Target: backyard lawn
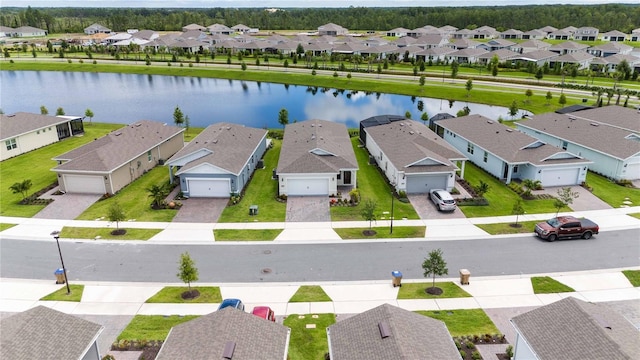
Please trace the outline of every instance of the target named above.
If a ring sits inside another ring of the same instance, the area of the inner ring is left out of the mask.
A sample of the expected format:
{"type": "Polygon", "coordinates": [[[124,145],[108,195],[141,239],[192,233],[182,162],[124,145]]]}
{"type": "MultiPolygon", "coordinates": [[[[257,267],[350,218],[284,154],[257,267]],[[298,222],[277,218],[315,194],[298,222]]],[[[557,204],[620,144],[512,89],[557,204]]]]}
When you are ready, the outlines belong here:
{"type": "Polygon", "coordinates": [[[636,206],[640,205],[640,189],[636,188],[627,188],[617,184],[602,176],[589,171],[586,180],[587,184],[593,188],[592,193],[599,198],[615,208],[621,207],[625,198],[629,198],[632,204],[629,206],[636,206]]]}
{"type": "Polygon", "coordinates": [[[44,208],[44,205],[19,205],[18,203],[23,197],[19,194],[13,194],[9,188],[12,184],[26,180],[31,180],[32,184],[29,195],[39,191],[57,181],[56,174],[50,170],[58,164],[50,159],[74,149],[106,134],[115,129],[122,127],[123,124],[85,123],[85,133],[81,136],[75,136],[24,154],[0,162],[0,177],[2,186],[0,186],[0,215],[5,216],[31,217],[44,208]]]}
{"type": "Polygon", "coordinates": [[[336,322],[336,315],[332,314],[324,314],[312,315],[308,314],[302,315],[293,314],[286,317],[283,324],[291,328],[291,335],[289,348],[288,359],[295,360],[324,359],[324,355],[328,352],[328,346],[326,328],[336,322]],[[306,327],[311,324],[316,325],[313,327],[306,327]]]}

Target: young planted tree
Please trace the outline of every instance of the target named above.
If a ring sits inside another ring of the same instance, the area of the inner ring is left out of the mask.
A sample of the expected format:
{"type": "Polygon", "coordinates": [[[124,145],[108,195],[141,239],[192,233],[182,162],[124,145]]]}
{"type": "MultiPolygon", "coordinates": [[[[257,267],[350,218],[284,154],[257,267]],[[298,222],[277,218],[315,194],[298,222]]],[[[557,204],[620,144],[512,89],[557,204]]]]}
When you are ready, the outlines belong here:
{"type": "Polygon", "coordinates": [[[554,203],[554,207],[557,209],[556,214],[556,218],[560,210],[564,207],[572,204],[574,200],[579,197],[579,193],[572,191],[571,187],[564,187],[557,190],[557,197],[554,203]]]}
{"type": "Polygon", "coordinates": [[[419,83],[421,90],[422,92],[426,81],[426,79],[425,75],[421,75],[419,79],[419,83]]]}
{"type": "Polygon", "coordinates": [[[181,126],[184,122],[184,115],[180,108],[177,105],[174,110],[173,116],[174,122],[176,125],[177,126],[181,126]]]}
{"type": "Polygon", "coordinates": [[[16,194],[20,193],[22,196],[24,201],[26,199],[28,195],[28,191],[31,189],[32,185],[32,181],[30,179],[26,179],[21,182],[17,182],[10,186],[9,188],[12,192],[12,193],[16,194]]]}
{"type": "Polygon", "coordinates": [[[478,197],[483,197],[490,189],[490,185],[481,180],[480,181],[479,185],[473,187],[473,188],[475,192],[478,197]]]}
{"type": "Polygon", "coordinates": [[[543,69],[539,67],[536,72],[535,77],[538,81],[539,82],[543,77],[544,76],[543,69]]]}
{"type": "Polygon", "coordinates": [[[91,109],[87,108],[85,112],[85,117],[88,117],[91,124],[92,118],[93,116],[94,118],[94,114],[91,109]]]}
{"type": "Polygon", "coordinates": [[[365,221],[369,221],[369,227],[368,231],[362,233],[365,235],[374,235],[376,232],[371,229],[372,225],[372,222],[375,221],[375,214],[377,206],[376,202],[370,199],[364,200],[363,206],[361,211],[361,215],[365,221]]]}
{"type": "Polygon", "coordinates": [[[278,121],[283,127],[283,128],[289,123],[289,119],[288,112],[286,108],[282,108],[279,112],[278,117],[278,121]]]}
{"type": "Polygon", "coordinates": [[[451,62],[451,78],[455,79],[457,77],[459,70],[459,65],[457,61],[455,60],[451,62]]]}
{"type": "Polygon", "coordinates": [[[546,106],[550,105],[551,99],[552,101],[553,96],[551,92],[552,91],[548,91],[546,94],[545,98],[547,101],[546,106]]]}
{"type": "Polygon", "coordinates": [[[433,280],[431,288],[426,289],[427,293],[434,295],[438,295],[442,294],[442,289],[435,287],[435,279],[436,275],[440,276],[448,274],[447,262],[443,259],[443,254],[441,249],[437,249],[430,252],[423,262],[422,267],[424,271],[424,277],[427,278],[431,275],[433,280]]]}
{"type": "Polygon", "coordinates": [[[509,108],[508,114],[513,118],[515,118],[518,113],[519,109],[518,108],[518,104],[516,100],[513,100],[509,108]]]}
{"type": "Polygon", "coordinates": [[[177,275],[182,281],[188,285],[188,291],[182,293],[182,299],[191,299],[195,298],[199,296],[199,291],[194,289],[193,291],[191,288],[190,283],[198,280],[198,270],[195,265],[195,263],[190,256],[188,252],[181,253],[179,264],[179,271],[177,275]]]}
{"type": "Polygon", "coordinates": [[[467,92],[466,96],[469,97],[470,97],[470,93],[473,87],[473,83],[472,79],[468,79],[465,85],[465,88],[467,92]]]}
{"type": "Polygon", "coordinates": [[[43,115],[48,115],[48,113],[49,113],[47,108],[43,105],[41,106],[40,107],[40,113],[43,115]]]}
{"type": "Polygon", "coordinates": [[[522,225],[518,223],[519,217],[519,216],[524,214],[525,212],[523,205],[523,200],[517,197],[516,201],[513,206],[512,210],[512,214],[516,216],[516,220],[514,225],[512,226],[517,228],[522,226],[522,225]]]}
{"type": "Polygon", "coordinates": [[[109,221],[116,223],[116,229],[110,233],[113,235],[122,235],[126,233],[126,230],[119,228],[119,222],[126,219],[125,213],[123,209],[117,201],[116,201],[108,208],[108,212],[107,217],[109,221]]]}
{"type": "Polygon", "coordinates": [[[412,116],[411,112],[407,110],[405,113],[405,118],[407,119],[411,119],[412,116]]]}
{"type": "Polygon", "coordinates": [[[423,112],[421,115],[421,120],[423,121],[424,125],[427,125],[428,120],[429,122],[429,117],[427,113],[428,112],[423,112]]]}
{"type": "Polygon", "coordinates": [[[531,89],[527,89],[525,92],[525,96],[527,97],[526,103],[529,104],[530,104],[531,100],[530,100],[533,95],[533,91],[531,89]]]}
{"type": "Polygon", "coordinates": [[[566,96],[563,94],[561,94],[559,98],[559,104],[562,106],[564,106],[567,102],[566,96]]]}
{"type": "Polygon", "coordinates": [[[65,115],[65,112],[63,108],[62,107],[58,107],[56,111],[56,116],[61,116],[65,115]]]}

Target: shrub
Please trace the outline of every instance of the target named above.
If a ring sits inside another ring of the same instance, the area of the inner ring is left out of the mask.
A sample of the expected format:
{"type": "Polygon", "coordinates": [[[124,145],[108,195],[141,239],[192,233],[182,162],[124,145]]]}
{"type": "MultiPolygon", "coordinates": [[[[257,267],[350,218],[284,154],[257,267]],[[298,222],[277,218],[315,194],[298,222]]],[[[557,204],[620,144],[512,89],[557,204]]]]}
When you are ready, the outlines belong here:
{"type": "Polygon", "coordinates": [[[460,355],[463,360],[466,356],[466,352],[463,350],[459,350],[460,355]]]}
{"type": "Polygon", "coordinates": [[[481,360],[482,358],[481,354],[477,350],[472,352],[472,359],[475,360],[481,360]]]}
{"type": "Polygon", "coordinates": [[[351,203],[355,203],[359,202],[360,198],[360,194],[358,189],[356,187],[349,192],[349,199],[351,203]]]}
{"type": "Polygon", "coordinates": [[[506,355],[510,358],[512,358],[514,356],[513,347],[512,345],[508,345],[506,349],[506,355]]]}
{"type": "Polygon", "coordinates": [[[475,344],[471,341],[467,341],[465,344],[465,346],[469,349],[473,349],[475,348],[475,344]]]}
{"type": "Polygon", "coordinates": [[[461,350],[462,349],[462,345],[461,344],[458,340],[454,340],[455,346],[456,346],[458,350],[461,350]]]}
{"type": "Polygon", "coordinates": [[[406,191],[402,190],[398,192],[398,197],[401,198],[406,198],[407,196],[406,191]]]}

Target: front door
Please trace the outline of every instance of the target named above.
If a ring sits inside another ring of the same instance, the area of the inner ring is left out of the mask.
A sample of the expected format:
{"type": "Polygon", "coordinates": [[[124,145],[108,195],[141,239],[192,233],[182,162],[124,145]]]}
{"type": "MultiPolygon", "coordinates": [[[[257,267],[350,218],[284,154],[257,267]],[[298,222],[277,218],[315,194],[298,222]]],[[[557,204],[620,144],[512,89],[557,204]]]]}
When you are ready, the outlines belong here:
{"type": "Polygon", "coordinates": [[[350,185],[352,181],[351,178],[351,171],[347,171],[343,172],[343,184],[346,185],[350,185]]]}

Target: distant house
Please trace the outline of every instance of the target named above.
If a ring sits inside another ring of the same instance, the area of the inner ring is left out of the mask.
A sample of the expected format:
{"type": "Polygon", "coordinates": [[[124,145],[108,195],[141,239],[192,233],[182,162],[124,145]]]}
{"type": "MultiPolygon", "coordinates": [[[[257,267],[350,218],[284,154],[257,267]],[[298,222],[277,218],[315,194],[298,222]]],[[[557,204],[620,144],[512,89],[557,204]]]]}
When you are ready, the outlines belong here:
{"type": "Polygon", "coordinates": [[[158,360],[188,359],[193,360],[225,359],[242,360],[268,359],[279,360],[287,360],[290,337],[290,329],[285,326],[233,308],[229,307],[174,326],[170,331],[156,358],[158,360]]]}
{"type": "Polygon", "coordinates": [[[620,180],[624,179],[631,180],[640,179],[640,124],[638,110],[617,106],[606,106],[567,114],[545,113],[515,124],[519,130],[544,142],[561,148],[585,158],[594,162],[588,167],[593,171],[611,179],[620,180]]]}
{"type": "Polygon", "coordinates": [[[51,170],[57,173],[60,190],[71,193],[106,194],[113,194],[159,164],[169,158],[184,146],[183,134],[184,129],[152,121],[142,120],[114,131],[85,145],[53,158],[59,165],[51,170]]]}
{"type": "Polygon", "coordinates": [[[627,36],[628,35],[624,33],[617,30],[614,30],[601,34],[601,37],[603,41],[619,42],[622,42],[626,40],[627,36]]]}
{"type": "Polygon", "coordinates": [[[84,29],[84,33],[88,35],[101,34],[99,33],[107,34],[111,33],[111,29],[108,28],[96,23],[93,24],[85,28],[84,29]]]}
{"type": "Polygon", "coordinates": [[[56,142],[71,136],[84,133],[83,121],[82,117],[64,116],[52,116],[21,112],[13,114],[0,114],[0,142],[4,142],[4,146],[0,147],[0,161],[25,153],[30,151],[56,142]]]}
{"type": "Polygon", "coordinates": [[[509,49],[517,43],[503,39],[492,39],[484,43],[482,43],[477,46],[477,48],[481,48],[486,50],[489,51],[494,51],[504,49],[509,49]]]}
{"type": "Polygon", "coordinates": [[[336,36],[343,36],[348,34],[348,29],[345,28],[339,25],[337,25],[333,23],[327,23],[329,24],[322,25],[318,27],[318,35],[323,36],[323,35],[336,36]]]}
{"type": "Polygon", "coordinates": [[[574,53],[575,52],[585,52],[589,46],[584,44],[577,43],[572,41],[566,41],[555,45],[553,45],[547,49],[550,51],[555,52],[561,55],[574,53]]]}
{"type": "Polygon", "coordinates": [[[480,56],[488,53],[488,51],[484,49],[476,48],[465,48],[449,54],[447,54],[447,58],[451,61],[455,60],[460,64],[466,64],[464,63],[472,64],[478,62],[480,58],[480,56]]]}
{"type": "Polygon", "coordinates": [[[510,29],[500,33],[500,38],[503,39],[521,39],[523,35],[523,32],[519,30],[514,29],[510,29]]]}
{"type": "Polygon", "coordinates": [[[625,55],[630,55],[634,48],[632,46],[619,42],[610,42],[604,44],[588,48],[588,52],[598,57],[606,57],[618,54],[625,55]]]}
{"type": "Polygon", "coordinates": [[[279,195],[292,196],[327,196],[338,193],[338,186],[353,188],[357,182],[356,174],[358,169],[358,165],[347,129],[344,124],[323,120],[308,120],[286,125],[277,170],[279,195]]]}
{"type": "Polygon", "coordinates": [[[482,54],[477,57],[477,61],[481,64],[486,64],[490,63],[493,58],[496,57],[498,58],[498,61],[502,63],[516,58],[520,56],[520,54],[505,48],[506,49],[501,49],[482,54]]]}
{"type": "Polygon", "coordinates": [[[521,39],[526,40],[541,40],[546,38],[548,34],[545,32],[541,30],[534,29],[523,33],[521,37],[521,39]]]}
{"type": "Polygon", "coordinates": [[[638,331],[631,322],[605,304],[596,304],[579,300],[573,297],[568,297],[563,299],[516,316],[510,320],[516,332],[516,341],[513,360],[554,360],[558,359],[569,360],[598,359],[636,359],[640,349],[640,343],[637,339],[638,331]]]}
{"type": "Polygon", "coordinates": [[[573,36],[574,40],[583,41],[594,41],[598,39],[599,29],[592,27],[581,27],[577,29],[576,30],[573,36]]]}
{"type": "Polygon", "coordinates": [[[29,26],[23,26],[13,30],[12,36],[17,37],[36,37],[45,36],[47,35],[47,31],[45,30],[29,26]]]}
{"type": "Polygon", "coordinates": [[[387,31],[386,34],[387,37],[400,37],[407,36],[410,31],[411,30],[409,30],[405,28],[394,28],[394,29],[387,31]]]}
{"type": "Polygon", "coordinates": [[[638,28],[633,30],[630,37],[630,41],[635,42],[640,41],[640,28],[638,28]]]}
{"type": "Polygon", "coordinates": [[[173,169],[178,171],[174,174],[179,177],[179,184],[184,195],[188,197],[228,197],[232,194],[239,193],[243,190],[254,172],[267,148],[266,130],[228,123],[217,123],[209,126],[167,161],[166,164],[169,168],[171,181],[173,181],[173,169]]]}
{"type": "Polygon", "coordinates": [[[629,65],[631,69],[640,69],[640,58],[636,57],[632,55],[625,55],[618,54],[605,57],[598,57],[592,60],[590,65],[593,70],[599,70],[602,72],[606,72],[611,73],[615,72],[619,64],[625,59],[629,65]]]}
{"type": "Polygon", "coordinates": [[[437,360],[461,360],[460,355],[444,322],[387,304],[384,304],[372,309],[337,322],[327,328],[327,336],[329,348],[329,359],[334,360],[406,359],[437,360]]]}
{"type": "Polygon", "coordinates": [[[211,35],[230,35],[234,33],[234,30],[222,24],[213,24],[207,27],[207,29],[211,35]]]}
{"type": "Polygon", "coordinates": [[[14,29],[10,27],[4,26],[0,26],[0,38],[9,37],[14,36],[14,29]]]}
{"type": "Polygon", "coordinates": [[[0,358],[16,360],[47,359],[101,360],[97,340],[104,328],[103,326],[44,306],[37,306],[26,311],[1,318],[0,325],[2,332],[0,339],[0,358]]]}
{"type": "Polygon", "coordinates": [[[525,52],[517,56],[513,57],[513,60],[524,63],[535,63],[539,67],[544,66],[545,62],[549,64],[556,58],[560,56],[557,53],[546,50],[534,50],[536,51],[525,52]]]}
{"type": "Polygon", "coordinates": [[[255,33],[259,32],[259,29],[255,28],[251,28],[243,24],[239,24],[232,26],[231,29],[240,34],[255,33]]]}
{"type": "Polygon", "coordinates": [[[563,68],[567,64],[571,64],[576,66],[578,70],[588,68],[595,56],[585,51],[578,51],[569,53],[553,58],[550,64],[552,68],[555,66],[555,63],[560,63],[560,67],[563,68]]]}
{"type": "Polygon", "coordinates": [[[204,26],[197,24],[193,23],[182,27],[181,31],[184,32],[193,31],[197,31],[206,32],[207,30],[208,29],[204,26]]]}
{"type": "Polygon", "coordinates": [[[366,139],[366,147],[371,157],[376,163],[382,172],[397,191],[404,191],[409,194],[416,193],[427,193],[433,189],[440,189],[451,190],[455,184],[455,175],[459,169],[456,162],[461,162],[461,178],[464,174],[464,164],[467,158],[424,125],[419,122],[405,119],[404,121],[393,121],[389,123],[365,127],[366,139]]]}
{"type": "Polygon", "coordinates": [[[444,139],[461,152],[472,162],[492,175],[508,184],[514,179],[523,179],[540,180],[545,187],[558,186],[577,185],[585,181],[588,165],[592,162],[576,155],[565,149],[550,145],[536,138],[479,115],[472,115],[463,117],[442,120],[438,122],[438,126],[444,128],[444,139]]]}

